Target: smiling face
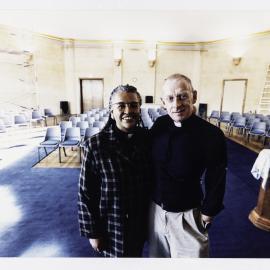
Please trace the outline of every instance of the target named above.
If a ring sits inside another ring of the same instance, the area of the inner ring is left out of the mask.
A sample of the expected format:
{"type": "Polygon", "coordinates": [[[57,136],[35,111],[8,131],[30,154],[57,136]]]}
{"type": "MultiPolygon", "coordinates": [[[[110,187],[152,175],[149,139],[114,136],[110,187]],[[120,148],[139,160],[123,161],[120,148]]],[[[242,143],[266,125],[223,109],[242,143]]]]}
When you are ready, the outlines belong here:
{"type": "Polygon", "coordinates": [[[164,84],[163,89],[163,94],[161,99],[165,108],[170,116],[174,122],[180,122],[184,120],[189,118],[192,114],[193,110],[193,105],[196,101],[196,93],[193,89],[191,84],[187,81],[183,79],[167,79],[164,84]]]}
{"type": "Polygon", "coordinates": [[[112,105],[111,116],[116,122],[116,124],[117,128],[124,132],[129,132],[131,131],[135,128],[139,121],[140,115],[140,104],[138,95],[136,93],[132,93],[119,91],[120,92],[115,93],[112,98],[112,105]]]}

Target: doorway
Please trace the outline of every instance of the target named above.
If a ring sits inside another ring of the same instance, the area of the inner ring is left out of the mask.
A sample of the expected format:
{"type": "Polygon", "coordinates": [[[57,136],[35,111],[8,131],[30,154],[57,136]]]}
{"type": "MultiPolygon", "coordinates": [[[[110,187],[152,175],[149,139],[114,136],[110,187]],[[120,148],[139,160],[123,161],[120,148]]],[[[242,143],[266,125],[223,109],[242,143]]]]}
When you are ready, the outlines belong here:
{"type": "Polygon", "coordinates": [[[248,79],[233,79],[231,80],[223,80],[223,90],[220,111],[239,112],[241,115],[244,111],[245,101],[246,96],[247,84],[248,79]]]}
{"type": "Polygon", "coordinates": [[[104,86],[103,79],[80,79],[80,107],[81,113],[82,113],[86,112],[94,108],[103,108],[104,106],[103,98],[104,90],[104,86]]]}

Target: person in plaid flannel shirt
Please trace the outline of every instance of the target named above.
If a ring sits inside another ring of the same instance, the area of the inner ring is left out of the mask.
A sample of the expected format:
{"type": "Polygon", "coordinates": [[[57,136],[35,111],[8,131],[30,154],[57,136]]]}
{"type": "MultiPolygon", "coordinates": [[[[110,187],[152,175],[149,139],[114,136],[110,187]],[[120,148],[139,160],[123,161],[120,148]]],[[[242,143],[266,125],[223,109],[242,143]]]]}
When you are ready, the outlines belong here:
{"type": "Polygon", "coordinates": [[[103,129],[97,134],[91,137],[86,143],[84,151],[84,158],[82,163],[79,183],[78,206],[80,235],[88,238],[93,249],[103,256],[108,257],[141,257],[145,240],[147,235],[149,201],[150,194],[149,190],[150,184],[150,168],[148,142],[148,134],[147,130],[140,126],[140,115],[141,97],[136,88],[129,85],[120,85],[112,91],[110,98],[109,105],[110,113],[108,121],[103,129]]]}

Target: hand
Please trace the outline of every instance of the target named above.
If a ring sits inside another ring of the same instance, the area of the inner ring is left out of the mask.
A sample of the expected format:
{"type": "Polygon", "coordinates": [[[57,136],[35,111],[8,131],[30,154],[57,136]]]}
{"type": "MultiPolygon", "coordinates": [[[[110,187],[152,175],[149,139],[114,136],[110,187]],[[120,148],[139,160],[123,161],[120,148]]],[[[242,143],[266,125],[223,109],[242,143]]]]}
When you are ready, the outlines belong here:
{"type": "Polygon", "coordinates": [[[100,252],[103,250],[103,242],[101,238],[97,238],[99,239],[89,239],[90,244],[95,251],[100,252]]]}
{"type": "Polygon", "coordinates": [[[209,229],[211,225],[211,223],[213,219],[213,217],[209,216],[208,216],[201,214],[201,220],[203,225],[205,229],[209,229]]]}

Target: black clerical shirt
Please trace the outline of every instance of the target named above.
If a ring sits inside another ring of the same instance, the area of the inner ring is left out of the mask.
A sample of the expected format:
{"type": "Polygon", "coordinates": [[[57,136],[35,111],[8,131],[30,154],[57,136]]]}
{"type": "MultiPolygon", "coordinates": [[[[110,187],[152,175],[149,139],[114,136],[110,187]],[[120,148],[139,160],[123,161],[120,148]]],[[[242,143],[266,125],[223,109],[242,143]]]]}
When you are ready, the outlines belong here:
{"type": "Polygon", "coordinates": [[[225,138],[223,132],[217,127],[194,115],[181,123],[182,127],[176,127],[169,115],[165,115],[158,118],[151,129],[152,149],[152,155],[154,175],[153,200],[167,211],[178,212],[200,207],[203,214],[210,216],[216,215],[223,207],[223,201],[225,186],[227,159],[225,138]],[[201,184],[203,174],[204,175],[204,190],[201,184]]]}

